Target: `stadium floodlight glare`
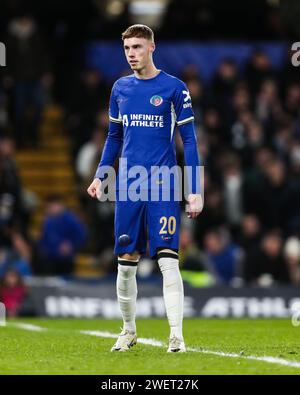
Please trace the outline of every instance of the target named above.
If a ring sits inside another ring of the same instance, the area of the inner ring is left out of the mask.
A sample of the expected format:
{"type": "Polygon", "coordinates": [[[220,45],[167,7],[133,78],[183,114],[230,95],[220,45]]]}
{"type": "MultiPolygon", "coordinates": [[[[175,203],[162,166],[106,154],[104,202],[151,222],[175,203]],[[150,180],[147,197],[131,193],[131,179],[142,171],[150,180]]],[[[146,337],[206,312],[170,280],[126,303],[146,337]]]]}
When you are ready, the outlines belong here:
{"type": "Polygon", "coordinates": [[[152,27],[156,27],[160,25],[161,21],[166,9],[167,4],[167,0],[151,0],[147,1],[143,0],[131,0],[129,7],[129,11],[136,23],[141,23],[151,25],[152,27]]]}
{"type": "Polygon", "coordinates": [[[124,12],[125,7],[124,2],[123,2],[119,0],[115,0],[108,2],[106,9],[107,14],[108,14],[111,16],[118,16],[124,12]]]}
{"type": "Polygon", "coordinates": [[[164,9],[164,4],[160,1],[155,0],[149,1],[136,0],[131,2],[130,7],[130,11],[131,13],[136,15],[145,14],[159,15],[164,9]]]}

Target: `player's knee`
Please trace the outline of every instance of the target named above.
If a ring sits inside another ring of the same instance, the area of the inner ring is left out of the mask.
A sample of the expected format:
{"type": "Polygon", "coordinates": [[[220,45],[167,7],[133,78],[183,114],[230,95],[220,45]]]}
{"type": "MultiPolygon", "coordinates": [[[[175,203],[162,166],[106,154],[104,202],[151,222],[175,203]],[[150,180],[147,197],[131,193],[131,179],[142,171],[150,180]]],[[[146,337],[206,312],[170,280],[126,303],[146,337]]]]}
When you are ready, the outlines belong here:
{"type": "Polygon", "coordinates": [[[130,266],[122,265],[118,265],[118,271],[120,278],[122,278],[125,280],[127,280],[134,277],[136,275],[137,267],[138,266],[130,266]]]}
{"type": "Polygon", "coordinates": [[[136,275],[138,260],[139,262],[139,255],[135,253],[130,254],[126,253],[126,254],[119,255],[118,260],[118,267],[119,275],[125,279],[128,279],[136,275]]]}
{"type": "Polygon", "coordinates": [[[129,253],[121,254],[120,253],[119,258],[123,260],[134,261],[138,261],[140,257],[139,253],[135,252],[133,253],[129,253]]]}
{"type": "Polygon", "coordinates": [[[157,254],[164,253],[171,253],[179,255],[177,253],[177,252],[171,249],[166,248],[162,249],[162,248],[158,250],[157,253],[157,254]]]}
{"type": "Polygon", "coordinates": [[[176,251],[169,249],[162,249],[157,252],[157,257],[159,266],[162,273],[166,271],[167,270],[177,270],[179,269],[179,265],[178,254],[176,251]]]}

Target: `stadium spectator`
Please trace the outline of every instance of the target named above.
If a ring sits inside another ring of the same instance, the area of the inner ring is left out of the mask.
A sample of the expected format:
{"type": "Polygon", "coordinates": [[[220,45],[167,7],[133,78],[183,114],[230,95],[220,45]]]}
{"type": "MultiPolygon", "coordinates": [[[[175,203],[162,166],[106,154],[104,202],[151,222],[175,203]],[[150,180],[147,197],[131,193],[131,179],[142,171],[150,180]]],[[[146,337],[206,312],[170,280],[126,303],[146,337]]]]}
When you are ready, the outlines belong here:
{"type": "Polygon", "coordinates": [[[29,244],[20,233],[16,232],[15,230],[11,230],[8,234],[7,240],[6,244],[0,244],[0,276],[4,275],[5,272],[9,269],[14,269],[23,277],[32,275],[31,264],[31,248],[29,244]]]}
{"type": "Polygon", "coordinates": [[[81,182],[83,182],[83,188],[89,181],[90,183],[90,178],[94,171],[95,166],[97,161],[98,161],[102,151],[104,145],[105,139],[105,135],[103,131],[96,129],[93,134],[90,140],[82,145],[79,150],[77,155],[76,162],[76,172],[79,177],[81,182]]]}
{"type": "Polygon", "coordinates": [[[9,122],[8,108],[7,103],[7,98],[4,91],[1,86],[1,78],[0,80],[0,138],[4,135],[6,130],[7,130],[9,122]]]}
{"type": "Polygon", "coordinates": [[[221,61],[214,77],[211,85],[214,96],[216,98],[219,108],[223,107],[228,108],[231,102],[234,89],[239,79],[237,66],[234,60],[229,58],[226,58],[221,61]]]}
{"type": "Polygon", "coordinates": [[[300,199],[300,147],[299,143],[291,144],[290,155],[290,168],[289,172],[290,180],[291,195],[289,198],[287,213],[286,212],[287,222],[286,231],[287,235],[294,235],[292,234],[300,235],[300,207],[299,203],[300,199]]]}
{"type": "Polygon", "coordinates": [[[243,249],[243,250],[247,252],[257,250],[261,239],[263,230],[260,222],[257,216],[249,213],[244,215],[241,222],[241,227],[240,232],[237,236],[237,242],[243,249]]]}
{"type": "Polygon", "coordinates": [[[249,284],[263,286],[270,286],[276,284],[287,284],[290,282],[290,278],[287,265],[283,255],[283,242],[281,234],[278,230],[271,230],[264,235],[260,244],[259,249],[252,250],[246,254],[245,261],[245,276],[246,280],[249,284]]]}
{"type": "Polygon", "coordinates": [[[180,234],[180,244],[179,257],[182,277],[184,281],[188,282],[190,285],[199,287],[213,285],[215,282],[216,274],[212,266],[208,264],[207,259],[205,255],[198,247],[194,240],[192,230],[186,226],[182,226],[180,234]]]}
{"type": "Polygon", "coordinates": [[[289,206],[293,193],[291,189],[290,182],[287,176],[287,171],[282,161],[275,159],[267,164],[264,169],[265,177],[260,189],[258,192],[259,198],[259,202],[257,202],[263,209],[261,212],[261,219],[265,226],[270,228],[273,227],[278,227],[282,229],[286,229],[287,222],[289,221],[289,206]]]}
{"type": "Polygon", "coordinates": [[[22,303],[24,302],[26,296],[27,290],[24,284],[20,275],[16,270],[10,269],[4,275],[0,280],[0,301],[5,305],[7,316],[10,318],[18,316],[22,307],[22,303]]]}
{"type": "Polygon", "coordinates": [[[104,108],[100,108],[99,112],[97,116],[97,122],[99,129],[103,130],[107,132],[109,124],[109,121],[108,110],[105,106],[104,108]]]}
{"type": "Polygon", "coordinates": [[[260,199],[261,190],[265,177],[265,167],[267,167],[271,161],[275,160],[276,156],[274,152],[270,148],[266,147],[260,147],[255,151],[252,166],[247,167],[244,172],[245,178],[244,199],[244,203],[245,211],[254,213],[261,219],[263,215],[264,208],[261,204],[260,199]]]}
{"type": "Polygon", "coordinates": [[[300,85],[300,77],[299,70],[292,64],[291,59],[294,53],[289,47],[286,54],[286,55],[284,59],[284,62],[279,73],[278,79],[280,84],[280,90],[283,91],[286,87],[292,83],[299,83],[300,85]]]}
{"type": "Polygon", "coordinates": [[[266,79],[276,77],[274,70],[273,70],[268,57],[264,52],[260,50],[256,50],[251,56],[249,61],[247,65],[246,64],[245,76],[251,90],[252,95],[256,95],[260,89],[262,84],[266,79]]]}
{"type": "Polygon", "coordinates": [[[232,116],[238,116],[238,115],[241,111],[252,110],[253,106],[251,95],[251,92],[248,85],[249,84],[244,81],[240,81],[235,87],[232,98],[232,107],[231,105],[232,116]]]}
{"type": "MultiPolygon", "coordinates": [[[[228,145],[228,141],[229,135],[227,128],[224,127],[224,121],[221,116],[220,111],[215,107],[208,107],[205,112],[204,116],[203,125],[205,135],[210,147],[210,150],[214,152],[214,154],[217,149],[217,152],[221,152],[221,145],[225,144],[228,145]]],[[[212,171],[211,167],[209,171],[212,171]]]]}
{"type": "Polygon", "coordinates": [[[195,239],[200,246],[203,246],[203,240],[206,234],[211,228],[218,227],[224,225],[226,221],[225,216],[223,197],[220,188],[215,185],[216,184],[212,184],[205,187],[205,203],[203,211],[200,216],[196,219],[194,232],[195,239]]]}
{"type": "Polygon", "coordinates": [[[67,115],[66,122],[68,131],[72,139],[72,153],[75,158],[81,146],[90,139],[97,123],[97,115],[102,107],[104,107],[107,99],[107,87],[101,74],[95,69],[88,69],[83,72],[79,81],[71,85],[68,99],[66,104],[67,110],[67,115]]]}
{"type": "Polygon", "coordinates": [[[7,137],[0,138],[0,245],[10,245],[10,235],[13,229],[18,230],[26,234],[26,214],[23,207],[21,183],[20,180],[14,157],[15,152],[14,149],[14,143],[11,138],[7,137]]]}
{"type": "Polygon", "coordinates": [[[30,218],[30,210],[27,209],[25,202],[25,195],[23,190],[18,168],[16,162],[15,155],[16,153],[15,148],[15,144],[12,138],[5,135],[0,140],[0,202],[1,200],[1,194],[3,200],[8,200],[8,195],[11,202],[11,218],[8,222],[23,233],[27,237],[28,225],[30,218]]]}
{"type": "Polygon", "coordinates": [[[243,176],[242,171],[238,157],[234,155],[229,154],[223,157],[223,190],[224,204],[226,219],[227,224],[232,227],[232,232],[238,229],[240,224],[244,209],[243,204],[243,176]]]}
{"type": "Polygon", "coordinates": [[[82,145],[78,153],[76,161],[76,168],[79,179],[79,195],[82,206],[87,214],[87,220],[91,234],[89,240],[89,245],[92,252],[96,254],[100,254],[106,257],[111,249],[113,242],[113,224],[114,210],[111,202],[102,202],[101,204],[97,201],[88,198],[86,191],[87,188],[90,183],[90,179],[94,176],[95,168],[97,165],[104,145],[105,139],[104,131],[100,129],[96,129],[90,141],[82,145]],[[106,237],[99,237],[99,229],[106,229],[106,237]]]}
{"type": "Polygon", "coordinates": [[[217,284],[233,285],[237,277],[238,279],[242,274],[242,252],[240,248],[229,240],[228,235],[219,229],[208,231],[205,236],[204,243],[205,248],[204,251],[206,255],[208,264],[210,267],[212,272],[215,272],[215,280],[217,284]]]}
{"type": "Polygon", "coordinates": [[[290,155],[290,151],[293,144],[293,131],[292,122],[287,122],[283,123],[280,123],[275,129],[276,133],[273,137],[273,146],[277,154],[284,163],[288,164],[291,158],[289,157],[290,155]]]}
{"type": "Polygon", "coordinates": [[[201,76],[199,70],[196,65],[192,64],[194,63],[190,63],[186,65],[185,65],[182,71],[182,74],[181,79],[185,81],[194,80],[201,80],[201,76]]]}
{"type": "Polygon", "coordinates": [[[35,268],[38,274],[51,275],[68,275],[73,273],[74,267],[74,259],[77,252],[85,243],[87,236],[86,228],[77,215],[65,207],[62,197],[58,195],[52,195],[47,198],[46,203],[46,213],[40,239],[37,246],[35,268]]]}
{"type": "Polygon", "coordinates": [[[193,97],[193,110],[195,115],[196,125],[197,126],[198,126],[203,123],[203,117],[205,105],[206,105],[205,100],[204,94],[205,90],[203,84],[199,79],[194,78],[192,79],[187,80],[187,86],[190,93],[191,97],[193,97]]]}
{"type": "Polygon", "coordinates": [[[285,112],[293,118],[295,119],[300,116],[299,115],[300,101],[300,84],[298,83],[291,83],[287,88],[285,94],[284,105],[283,103],[285,112]]]}
{"type": "Polygon", "coordinates": [[[292,284],[296,285],[300,285],[300,242],[298,237],[292,236],[286,240],[284,247],[284,256],[286,260],[289,271],[289,273],[292,284]]]}
{"type": "Polygon", "coordinates": [[[266,138],[265,132],[261,123],[254,119],[249,122],[246,128],[246,143],[244,148],[241,153],[243,165],[248,167],[252,166],[254,158],[255,152],[260,148],[264,146],[266,138]]]}
{"type": "Polygon", "coordinates": [[[24,14],[13,19],[10,23],[8,28],[7,45],[7,59],[6,78],[10,80],[13,92],[14,113],[14,131],[16,142],[19,147],[26,145],[36,146],[38,139],[38,129],[44,105],[44,94],[41,79],[44,74],[49,71],[49,62],[47,55],[46,47],[36,23],[32,17],[24,14]]]}
{"type": "Polygon", "coordinates": [[[11,269],[16,271],[19,275],[23,277],[27,277],[32,275],[31,268],[29,262],[25,257],[20,255],[17,251],[13,250],[8,250],[2,249],[4,250],[0,250],[0,277],[3,277],[6,272],[11,269]]]}
{"type": "MultiPolygon", "coordinates": [[[[255,113],[258,119],[266,129],[270,132],[273,126],[274,128],[274,120],[278,118],[281,113],[281,106],[279,100],[278,84],[275,80],[269,79],[265,79],[262,83],[259,91],[256,97],[255,102],[255,113]]],[[[269,132],[269,137],[271,134],[269,132]]]]}

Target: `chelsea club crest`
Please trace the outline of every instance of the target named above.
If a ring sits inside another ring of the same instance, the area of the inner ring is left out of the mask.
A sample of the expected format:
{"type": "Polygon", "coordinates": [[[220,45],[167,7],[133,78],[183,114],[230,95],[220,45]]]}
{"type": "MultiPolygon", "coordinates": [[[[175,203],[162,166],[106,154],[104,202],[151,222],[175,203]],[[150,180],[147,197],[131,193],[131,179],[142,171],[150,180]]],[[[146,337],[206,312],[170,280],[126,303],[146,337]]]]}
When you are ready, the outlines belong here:
{"type": "Polygon", "coordinates": [[[150,102],[152,105],[157,106],[161,105],[163,101],[163,98],[162,97],[158,95],[155,95],[151,97],[150,102]]]}

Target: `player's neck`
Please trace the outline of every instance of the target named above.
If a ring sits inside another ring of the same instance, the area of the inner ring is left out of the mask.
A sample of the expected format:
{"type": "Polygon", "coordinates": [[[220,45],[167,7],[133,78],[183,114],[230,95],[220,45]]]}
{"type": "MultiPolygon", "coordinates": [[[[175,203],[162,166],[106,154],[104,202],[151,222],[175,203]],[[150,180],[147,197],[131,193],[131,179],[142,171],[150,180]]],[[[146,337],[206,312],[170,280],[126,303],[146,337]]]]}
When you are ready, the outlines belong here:
{"type": "Polygon", "coordinates": [[[144,69],[136,71],[135,69],[134,73],[137,79],[150,79],[155,77],[159,74],[161,70],[157,69],[154,64],[152,64],[148,66],[150,67],[145,67],[144,69]]]}

